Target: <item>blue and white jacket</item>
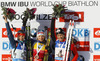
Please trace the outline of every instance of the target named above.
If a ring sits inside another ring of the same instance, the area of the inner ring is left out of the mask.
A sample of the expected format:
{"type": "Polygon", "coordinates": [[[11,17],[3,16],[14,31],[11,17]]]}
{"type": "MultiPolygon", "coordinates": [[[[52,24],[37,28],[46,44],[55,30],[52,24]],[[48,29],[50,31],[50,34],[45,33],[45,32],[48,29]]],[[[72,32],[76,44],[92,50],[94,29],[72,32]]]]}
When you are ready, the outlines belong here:
{"type": "Polygon", "coordinates": [[[12,61],[26,61],[26,50],[25,41],[21,41],[19,40],[17,41],[18,43],[17,47],[16,44],[16,40],[15,42],[14,37],[12,33],[8,22],[6,24],[7,34],[12,48],[12,61]]]}

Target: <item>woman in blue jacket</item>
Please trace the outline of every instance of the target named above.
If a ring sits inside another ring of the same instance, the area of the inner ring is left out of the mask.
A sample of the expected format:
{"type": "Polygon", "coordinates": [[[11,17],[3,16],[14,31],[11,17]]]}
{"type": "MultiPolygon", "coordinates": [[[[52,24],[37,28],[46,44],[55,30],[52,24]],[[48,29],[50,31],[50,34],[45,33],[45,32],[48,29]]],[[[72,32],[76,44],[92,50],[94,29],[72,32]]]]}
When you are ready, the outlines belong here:
{"type": "Polygon", "coordinates": [[[12,52],[11,50],[12,56],[12,61],[26,61],[26,52],[25,39],[25,32],[23,30],[19,30],[18,33],[18,40],[16,41],[15,42],[14,37],[12,33],[10,28],[9,23],[7,20],[7,17],[4,16],[5,23],[7,31],[7,33],[10,43],[12,47],[12,52]]]}

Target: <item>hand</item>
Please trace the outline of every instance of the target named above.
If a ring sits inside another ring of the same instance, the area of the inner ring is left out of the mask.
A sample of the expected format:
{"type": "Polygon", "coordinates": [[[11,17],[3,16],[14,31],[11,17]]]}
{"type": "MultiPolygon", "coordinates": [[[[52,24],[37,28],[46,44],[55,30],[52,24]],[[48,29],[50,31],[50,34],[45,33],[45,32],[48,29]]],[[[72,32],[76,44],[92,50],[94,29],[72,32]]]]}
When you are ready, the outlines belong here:
{"type": "Polygon", "coordinates": [[[33,57],[30,57],[30,60],[32,61],[33,57]]]}
{"type": "Polygon", "coordinates": [[[8,17],[4,16],[3,17],[5,21],[5,23],[9,22],[7,20],[7,18],[8,17]]]}
{"type": "Polygon", "coordinates": [[[35,55],[34,59],[35,57],[35,60],[39,59],[39,56],[37,55],[35,55]]]}

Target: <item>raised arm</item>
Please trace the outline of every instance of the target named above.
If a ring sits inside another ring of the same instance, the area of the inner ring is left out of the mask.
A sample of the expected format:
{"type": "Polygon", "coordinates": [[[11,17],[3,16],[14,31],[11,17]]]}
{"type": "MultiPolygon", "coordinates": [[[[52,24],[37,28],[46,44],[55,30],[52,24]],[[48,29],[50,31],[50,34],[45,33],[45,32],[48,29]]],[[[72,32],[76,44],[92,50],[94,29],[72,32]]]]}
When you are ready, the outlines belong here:
{"type": "Polygon", "coordinates": [[[13,49],[14,48],[16,47],[16,43],[14,39],[14,37],[12,33],[10,28],[9,23],[7,20],[7,17],[4,16],[5,23],[7,31],[7,33],[10,43],[13,49]]]}
{"type": "Polygon", "coordinates": [[[55,42],[56,40],[55,33],[56,35],[55,30],[55,24],[56,18],[54,16],[51,21],[51,37],[53,41],[52,45],[53,51],[55,48],[55,42]]]}

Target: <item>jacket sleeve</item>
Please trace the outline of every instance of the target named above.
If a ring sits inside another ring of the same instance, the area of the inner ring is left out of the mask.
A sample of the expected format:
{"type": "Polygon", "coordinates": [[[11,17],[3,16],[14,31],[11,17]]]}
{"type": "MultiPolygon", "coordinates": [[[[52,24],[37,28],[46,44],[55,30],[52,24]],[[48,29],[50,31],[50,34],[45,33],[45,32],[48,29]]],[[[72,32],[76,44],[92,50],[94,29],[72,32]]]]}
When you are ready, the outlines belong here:
{"type": "Polygon", "coordinates": [[[5,23],[6,25],[7,33],[10,43],[13,49],[14,48],[16,47],[16,43],[14,39],[14,37],[11,31],[9,24],[9,22],[5,23]]]}
{"type": "Polygon", "coordinates": [[[77,61],[78,55],[77,50],[74,44],[71,44],[71,51],[72,51],[74,55],[74,59],[73,57],[72,61],[77,61]]]}
{"type": "Polygon", "coordinates": [[[21,30],[25,31],[25,26],[22,26],[21,30]]]}

